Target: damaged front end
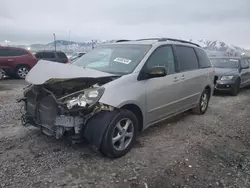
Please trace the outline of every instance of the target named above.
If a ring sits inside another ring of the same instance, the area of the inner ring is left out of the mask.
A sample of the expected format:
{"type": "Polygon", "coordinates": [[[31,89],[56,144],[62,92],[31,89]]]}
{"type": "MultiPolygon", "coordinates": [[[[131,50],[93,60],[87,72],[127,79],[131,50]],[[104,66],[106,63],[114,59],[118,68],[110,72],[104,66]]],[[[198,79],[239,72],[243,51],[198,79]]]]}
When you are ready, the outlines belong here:
{"type": "Polygon", "coordinates": [[[113,111],[113,107],[103,104],[98,102],[105,90],[105,88],[101,86],[117,78],[110,76],[112,77],[92,78],[78,78],[65,80],[53,79],[49,80],[45,83],[40,85],[31,85],[26,88],[24,92],[24,98],[19,101],[24,101],[24,112],[21,119],[24,126],[30,125],[30,124],[40,128],[43,133],[50,136],[54,136],[58,139],[62,138],[65,135],[69,135],[72,140],[77,141],[81,141],[84,136],[84,131],[89,120],[101,111],[113,111]]]}

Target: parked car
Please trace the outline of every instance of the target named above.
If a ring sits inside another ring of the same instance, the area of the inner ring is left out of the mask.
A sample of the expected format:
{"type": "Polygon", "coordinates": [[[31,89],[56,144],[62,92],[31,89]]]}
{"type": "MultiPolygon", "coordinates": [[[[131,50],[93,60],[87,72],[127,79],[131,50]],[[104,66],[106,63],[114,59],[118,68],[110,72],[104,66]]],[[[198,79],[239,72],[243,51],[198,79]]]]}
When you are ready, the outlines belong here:
{"type": "Polygon", "coordinates": [[[0,49],[0,66],[7,76],[15,76],[19,78],[25,78],[30,69],[34,66],[37,62],[36,58],[27,50],[26,49],[11,47],[5,47],[1,46],[0,49]]]}
{"type": "Polygon", "coordinates": [[[215,58],[211,58],[212,63],[215,69],[215,78],[214,82],[215,86],[215,91],[224,91],[228,92],[232,95],[235,96],[239,94],[240,88],[250,85],[250,74],[249,61],[247,58],[231,57],[217,57],[215,58]]]}
{"type": "Polygon", "coordinates": [[[58,139],[67,134],[75,142],[86,138],[94,147],[105,155],[114,158],[123,156],[133,147],[138,132],[142,131],[154,124],[190,109],[199,115],[206,112],[213,89],[214,72],[206,52],[196,44],[181,40],[164,38],[162,39],[145,39],[101,45],[86,54],[71,64],[64,64],[41,61],[29,72],[25,80],[32,85],[26,88],[23,99],[25,107],[25,112],[22,117],[23,125],[31,124],[40,128],[45,134],[54,136],[58,139]]]}
{"type": "Polygon", "coordinates": [[[69,61],[67,57],[64,52],[58,51],[39,51],[35,54],[35,58],[36,57],[38,61],[42,59],[45,60],[57,62],[62,63],[68,63],[69,61]]]}

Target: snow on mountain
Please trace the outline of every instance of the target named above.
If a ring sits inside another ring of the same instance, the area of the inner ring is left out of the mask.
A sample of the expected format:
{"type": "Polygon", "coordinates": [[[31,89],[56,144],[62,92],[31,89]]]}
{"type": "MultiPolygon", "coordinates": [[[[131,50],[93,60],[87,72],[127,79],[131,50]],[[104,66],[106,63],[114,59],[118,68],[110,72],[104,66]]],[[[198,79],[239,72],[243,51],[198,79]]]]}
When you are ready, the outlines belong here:
{"type": "Polygon", "coordinates": [[[243,53],[245,53],[250,54],[250,50],[247,50],[243,48],[233,45],[225,43],[226,42],[215,40],[217,41],[203,40],[205,39],[195,40],[190,39],[190,40],[188,41],[193,42],[198,44],[208,52],[208,54],[212,54],[214,53],[216,55],[221,54],[219,55],[234,56],[239,56],[243,53]]]}
{"type": "MultiPolygon", "coordinates": [[[[202,39],[195,40],[193,39],[188,39],[188,41],[199,44],[203,49],[205,49],[209,56],[239,56],[243,53],[249,56],[250,56],[250,51],[240,47],[234,45],[228,44],[222,41],[216,40],[214,41],[202,39]]],[[[89,51],[94,47],[104,43],[108,43],[113,41],[115,40],[96,40],[90,41],[78,42],[63,40],[56,40],[56,49],[59,50],[63,51],[69,54],[79,51],[89,51]]],[[[30,48],[32,51],[45,50],[54,50],[55,48],[55,42],[51,42],[47,44],[33,44],[29,46],[25,46],[30,48]]]]}

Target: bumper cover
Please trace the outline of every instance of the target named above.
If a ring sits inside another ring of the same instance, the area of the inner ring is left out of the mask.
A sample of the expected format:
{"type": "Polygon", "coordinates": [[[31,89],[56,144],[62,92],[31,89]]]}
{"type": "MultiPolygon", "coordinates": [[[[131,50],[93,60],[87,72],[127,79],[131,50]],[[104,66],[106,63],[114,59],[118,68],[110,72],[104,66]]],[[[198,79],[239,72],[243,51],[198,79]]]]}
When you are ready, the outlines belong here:
{"type": "Polygon", "coordinates": [[[230,91],[236,86],[236,82],[233,80],[217,80],[215,84],[215,88],[214,89],[218,91],[230,91]]]}

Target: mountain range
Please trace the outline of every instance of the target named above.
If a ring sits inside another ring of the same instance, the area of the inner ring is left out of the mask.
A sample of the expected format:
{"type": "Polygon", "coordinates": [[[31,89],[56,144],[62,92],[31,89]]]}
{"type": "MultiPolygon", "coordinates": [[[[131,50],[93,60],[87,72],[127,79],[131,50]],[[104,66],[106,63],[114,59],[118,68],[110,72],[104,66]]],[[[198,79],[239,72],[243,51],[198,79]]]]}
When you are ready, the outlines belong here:
{"type": "MultiPolygon", "coordinates": [[[[222,55],[235,56],[239,56],[243,53],[249,55],[250,57],[250,50],[245,49],[234,45],[228,44],[222,41],[216,40],[214,41],[202,39],[197,40],[189,39],[188,41],[198,44],[204,49],[205,49],[210,56],[218,56],[222,55]]],[[[88,51],[92,49],[92,45],[94,47],[104,43],[107,43],[111,41],[105,40],[96,40],[90,41],[78,42],[63,40],[56,40],[56,49],[59,50],[63,51],[67,53],[73,53],[77,51],[88,51]]],[[[55,42],[49,42],[51,43],[43,44],[31,44],[30,46],[26,46],[26,48],[31,48],[29,49],[33,51],[42,50],[51,50],[55,49],[55,42]]],[[[24,45],[20,46],[18,47],[24,47],[24,45]]]]}

